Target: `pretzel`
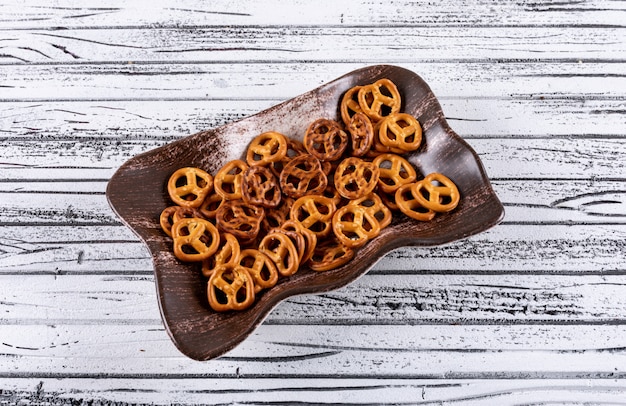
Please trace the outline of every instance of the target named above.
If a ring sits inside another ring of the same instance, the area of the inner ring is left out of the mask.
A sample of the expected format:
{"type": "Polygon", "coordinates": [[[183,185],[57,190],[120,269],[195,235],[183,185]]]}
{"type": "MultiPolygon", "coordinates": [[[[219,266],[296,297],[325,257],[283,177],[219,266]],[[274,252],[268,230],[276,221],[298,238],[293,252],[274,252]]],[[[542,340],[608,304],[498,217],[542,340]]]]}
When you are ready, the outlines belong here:
{"type": "Polygon", "coordinates": [[[283,196],[279,205],[275,208],[265,210],[265,215],[262,221],[261,225],[261,229],[266,233],[275,227],[279,227],[283,224],[289,219],[291,206],[295,200],[289,197],[283,196]]]}
{"type": "Polygon", "coordinates": [[[200,206],[205,198],[213,190],[213,177],[208,173],[199,168],[191,167],[185,167],[177,170],[171,175],[168,181],[167,188],[169,195],[173,202],[180,206],[189,207],[196,207],[200,206]]]}
{"type": "Polygon", "coordinates": [[[243,174],[241,193],[245,202],[249,204],[270,208],[276,207],[280,204],[281,198],[281,192],[280,187],[276,178],[268,168],[260,166],[250,166],[243,174]]]}
{"type": "Polygon", "coordinates": [[[381,229],[379,222],[370,211],[364,207],[359,205],[347,205],[337,210],[333,216],[332,224],[334,233],[338,240],[347,247],[354,248],[360,247],[380,233],[381,229]]]}
{"type": "Polygon", "coordinates": [[[393,82],[387,79],[380,79],[374,83],[361,87],[358,92],[358,99],[359,105],[363,113],[367,115],[372,121],[380,121],[387,115],[399,112],[401,103],[401,98],[397,88],[393,82]]]}
{"type": "Polygon", "coordinates": [[[255,293],[259,293],[262,289],[268,289],[276,285],[279,277],[278,271],[273,261],[265,254],[255,249],[246,249],[241,251],[238,260],[238,265],[246,270],[252,278],[254,282],[254,289],[255,293]]]}
{"type": "Polygon", "coordinates": [[[281,226],[282,229],[288,231],[292,231],[302,235],[304,238],[306,245],[304,252],[300,261],[301,264],[306,263],[312,256],[315,248],[317,244],[317,237],[315,233],[308,229],[304,228],[301,224],[293,220],[289,220],[284,222],[281,226]]]}
{"type": "Polygon", "coordinates": [[[369,118],[364,113],[356,113],[351,118],[347,126],[349,132],[351,137],[351,156],[363,156],[371,149],[374,138],[374,128],[369,118]]]}
{"type": "Polygon", "coordinates": [[[289,230],[282,227],[277,227],[270,230],[266,235],[270,235],[274,233],[278,233],[286,235],[292,242],[296,249],[298,256],[298,264],[303,263],[303,258],[307,248],[307,243],[304,236],[300,231],[293,230],[289,230]]]}
{"type": "Polygon", "coordinates": [[[226,264],[217,268],[211,276],[207,285],[207,295],[209,304],[213,310],[220,312],[231,310],[243,310],[251,306],[255,300],[254,283],[249,273],[242,267],[232,264],[226,264]]]}
{"type": "Polygon", "coordinates": [[[347,135],[341,128],[339,124],[335,121],[321,118],[315,121],[309,125],[304,136],[304,145],[307,151],[321,161],[333,161],[339,159],[348,145],[348,139],[347,135]]]}
{"type": "Polygon", "coordinates": [[[380,191],[379,191],[378,195],[381,199],[384,205],[388,208],[393,211],[400,211],[400,210],[395,200],[395,192],[393,193],[388,193],[390,194],[380,191]]]}
{"type": "Polygon", "coordinates": [[[238,261],[241,249],[237,238],[231,234],[227,233],[222,233],[220,236],[220,241],[217,249],[215,253],[202,261],[202,266],[201,270],[203,275],[208,278],[210,277],[217,267],[226,264],[233,264],[238,261]]]}
{"type": "Polygon", "coordinates": [[[261,222],[265,214],[264,208],[258,206],[250,205],[241,200],[236,200],[232,201],[225,201],[217,211],[216,216],[216,224],[221,231],[233,234],[236,237],[244,244],[253,241],[257,236],[260,230],[261,222]]]}
{"type": "Polygon", "coordinates": [[[276,232],[266,235],[260,242],[258,248],[259,251],[264,253],[274,262],[280,275],[285,276],[289,276],[294,274],[298,271],[299,265],[298,257],[299,258],[297,249],[289,237],[285,234],[276,232]]]}
{"type": "Polygon", "coordinates": [[[173,218],[174,214],[180,206],[169,206],[164,209],[161,213],[159,218],[159,222],[162,229],[169,237],[172,237],[171,228],[174,222],[175,222],[173,218]]]}
{"type": "Polygon", "coordinates": [[[384,118],[381,123],[378,134],[378,138],[383,145],[390,148],[390,150],[398,150],[406,152],[417,150],[421,144],[422,138],[422,131],[421,126],[415,117],[409,114],[403,113],[395,113],[384,118]]]}
{"type": "Polygon", "coordinates": [[[220,242],[220,237],[218,231],[214,225],[207,220],[196,218],[183,218],[172,225],[171,231],[174,242],[173,248],[175,256],[180,260],[189,262],[202,261],[215,253],[220,242]]]}
{"type": "Polygon", "coordinates": [[[225,164],[216,174],[214,178],[214,188],[216,193],[226,200],[236,200],[242,198],[241,190],[243,177],[243,173],[250,167],[243,160],[232,160],[225,164]]]}
{"type": "Polygon", "coordinates": [[[345,125],[348,126],[350,122],[351,117],[356,113],[362,112],[361,108],[358,101],[358,93],[362,86],[354,86],[347,91],[342,98],[340,105],[340,111],[341,117],[345,125]]]}
{"type": "Polygon", "coordinates": [[[203,217],[207,219],[215,219],[217,211],[225,199],[217,193],[213,193],[209,194],[198,208],[203,217]]]}
{"type": "Polygon", "coordinates": [[[460,199],[460,195],[457,187],[449,178],[439,173],[432,173],[416,184],[414,197],[424,207],[437,212],[448,212],[454,209],[458,204],[460,199]]]}
{"type": "Polygon", "coordinates": [[[395,195],[395,202],[401,212],[414,219],[421,221],[431,221],[436,215],[435,211],[424,207],[416,198],[419,193],[416,188],[417,182],[406,184],[397,189],[395,195]]]}
{"type": "Polygon", "coordinates": [[[394,193],[403,184],[415,182],[417,175],[413,166],[404,158],[395,154],[385,153],[377,156],[373,161],[374,165],[378,167],[380,172],[378,181],[378,185],[381,190],[386,193],[394,193]]]}
{"type": "Polygon", "coordinates": [[[291,138],[287,138],[287,150],[284,158],[283,159],[269,164],[269,168],[275,176],[279,177],[285,165],[290,161],[296,157],[303,154],[307,154],[306,148],[304,146],[300,141],[291,138]]]}
{"type": "Polygon", "coordinates": [[[348,201],[348,205],[357,206],[362,207],[376,218],[379,224],[381,229],[386,227],[392,222],[392,214],[390,210],[383,202],[380,196],[373,192],[373,193],[355,200],[348,201]]]}
{"type": "Polygon", "coordinates": [[[336,239],[328,239],[317,245],[313,255],[309,261],[309,265],[312,270],[319,272],[332,270],[347,263],[353,258],[355,253],[354,250],[342,244],[336,239]]]}
{"type": "Polygon", "coordinates": [[[249,144],[246,156],[246,161],[249,166],[257,165],[266,166],[274,162],[280,161],[285,157],[287,150],[287,139],[283,134],[272,131],[263,133],[254,138],[249,144]]]}
{"type": "Polygon", "coordinates": [[[318,239],[322,238],[330,234],[332,227],[331,221],[336,207],[333,201],[329,198],[317,195],[308,195],[300,198],[295,201],[291,209],[290,214],[291,219],[298,223],[302,227],[311,231],[315,234],[318,239]]]}
{"type": "Polygon", "coordinates": [[[288,196],[296,199],[305,195],[312,194],[320,194],[326,188],[328,180],[322,169],[321,163],[315,156],[308,154],[302,154],[289,161],[284,167],[280,175],[279,181],[282,192],[288,196]]]}
{"type": "Polygon", "coordinates": [[[343,160],[338,166],[334,176],[334,185],[339,194],[345,198],[350,199],[355,199],[367,195],[372,192],[378,183],[379,173],[378,167],[372,163],[357,157],[350,157],[343,160]]]}

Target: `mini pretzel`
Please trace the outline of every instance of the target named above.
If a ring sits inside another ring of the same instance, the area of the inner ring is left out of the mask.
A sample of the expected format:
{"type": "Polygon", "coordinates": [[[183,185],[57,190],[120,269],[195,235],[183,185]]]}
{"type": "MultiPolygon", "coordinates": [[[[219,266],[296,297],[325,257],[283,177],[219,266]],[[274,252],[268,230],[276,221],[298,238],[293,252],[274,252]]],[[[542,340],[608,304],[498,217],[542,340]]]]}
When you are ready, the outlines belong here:
{"type": "Polygon", "coordinates": [[[331,220],[336,207],[333,201],[329,198],[317,195],[308,195],[300,198],[295,201],[290,212],[291,218],[301,226],[313,232],[318,239],[325,237],[331,232],[332,228],[331,220]]]}
{"type": "Polygon", "coordinates": [[[392,214],[390,210],[383,202],[380,196],[376,193],[372,193],[368,195],[358,199],[349,201],[348,205],[358,206],[363,208],[367,211],[371,213],[377,220],[379,224],[381,229],[385,228],[391,223],[392,219],[392,214]]]}
{"type": "Polygon", "coordinates": [[[297,222],[292,220],[288,220],[282,224],[281,229],[288,231],[292,231],[296,233],[301,234],[304,238],[306,245],[304,252],[300,261],[301,264],[306,263],[312,256],[315,248],[317,244],[317,238],[315,233],[308,229],[304,228],[301,224],[297,222]]]}
{"type": "Polygon", "coordinates": [[[362,86],[354,86],[347,91],[342,98],[340,105],[340,111],[342,120],[347,127],[350,122],[351,117],[356,113],[362,112],[361,108],[358,101],[358,93],[362,86]]]}
{"type": "Polygon", "coordinates": [[[374,165],[378,167],[380,173],[378,183],[379,188],[386,193],[394,193],[403,184],[415,182],[417,175],[413,166],[404,158],[398,155],[386,153],[378,156],[373,160],[374,165]]]}
{"type": "Polygon", "coordinates": [[[371,149],[374,139],[374,128],[369,118],[364,113],[356,113],[351,118],[347,126],[349,132],[351,137],[351,145],[352,149],[351,154],[353,156],[363,156],[371,149]]]}
{"type": "Polygon", "coordinates": [[[218,231],[213,224],[206,220],[197,218],[184,218],[173,224],[171,231],[174,242],[174,254],[180,260],[189,262],[202,261],[215,253],[220,242],[220,239],[218,231]]]}
{"type": "Polygon", "coordinates": [[[215,192],[227,200],[236,200],[242,198],[241,190],[243,177],[243,173],[250,167],[243,160],[232,160],[225,164],[216,174],[214,178],[214,186],[215,192]]]}
{"type": "Polygon", "coordinates": [[[416,186],[418,182],[403,185],[395,191],[395,202],[401,212],[414,219],[421,221],[430,221],[435,217],[436,212],[423,206],[416,198],[419,194],[416,186]]]}
{"type": "Polygon", "coordinates": [[[216,216],[216,223],[219,229],[224,232],[230,233],[239,239],[241,243],[245,243],[253,241],[257,236],[260,230],[261,222],[265,214],[265,210],[261,207],[248,204],[241,200],[236,200],[232,201],[225,201],[217,211],[216,216]]]}
{"type": "Polygon", "coordinates": [[[231,310],[243,310],[251,306],[255,300],[254,283],[249,273],[242,267],[232,264],[226,264],[217,268],[208,281],[207,292],[209,304],[213,310],[221,312],[231,310]]]}
{"type": "Polygon", "coordinates": [[[215,219],[217,211],[225,199],[217,193],[212,193],[207,196],[198,209],[204,218],[211,219],[215,219]]]}
{"type": "Polygon", "coordinates": [[[340,195],[348,199],[356,199],[367,195],[371,193],[377,185],[379,177],[379,170],[377,166],[370,162],[365,161],[357,157],[350,157],[343,160],[338,166],[334,176],[334,185],[340,195]]]}
{"type": "Polygon", "coordinates": [[[280,175],[280,186],[283,193],[288,196],[296,199],[305,195],[312,194],[321,194],[327,186],[327,178],[322,169],[322,165],[318,159],[312,155],[308,154],[302,154],[289,161],[284,167],[280,175]]]}
{"type": "Polygon", "coordinates": [[[267,235],[274,233],[278,233],[286,235],[290,239],[294,245],[296,249],[298,256],[298,264],[303,263],[303,258],[307,248],[307,242],[304,236],[301,232],[293,230],[289,230],[281,227],[277,227],[270,230],[267,235]]]}
{"type": "Polygon", "coordinates": [[[283,134],[271,131],[263,133],[254,138],[249,144],[246,156],[246,162],[251,166],[255,165],[266,166],[274,162],[280,161],[286,156],[287,148],[287,139],[283,134]]]}
{"type": "Polygon", "coordinates": [[[454,209],[458,205],[460,198],[460,194],[456,185],[447,177],[439,173],[431,173],[425,177],[422,181],[418,182],[415,187],[415,199],[424,207],[437,212],[448,212],[454,209]]]}
{"type": "Polygon", "coordinates": [[[355,205],[347,205],[337,210],[333,216],[332,224],[335,235],[340,242],[346,246],[352,248],[356,248],[360,247],[380,233],[381,228],[379,223],[372,213],[363,206],[355,205]]]}
{"type": "Polygon", "coordinates": [[[196,207],[200,206],[205,198],[213,190],[213,177],[208,173],[198,168],[192,167],[185,167],[177,170],[169,177],[167,188],[169,195],[173,202],[180,206],[189,207],[196,207]]]}
{"type": "Polygon", "coordinates": [[[383,145],[392,149],[400,150],[406,152],[418,150],[422,140],[422,130],[418,121],[412,115],[404,113],[396,113],[388,116],[382,121],[379,129],[378,138],[383,145]]]}
{"type": "Polygon", "coordinates": [[[289,237],[285,234],[276,232],[266,235],[259,244],[258,250],[264,253],[274,262],[279,273],[283,276],[289,276],[294,274],[298,271],[299,265],[299,255],[296,247],[289,237]]]}
{"type": "Polygon", "coordinates": [[[276,285],[279,277],[278,271],[273,261],[265,254],[255,249],[246,249],[241,251],[238,260],[239,266],[244,268],[250,275],[254,281],[254,291],[257,293],[264,289],[268,289],[276,285]]]}
{"type": "Polygon", "coordinates": [[[313,255],[309,262],[309,265],[312,270],[320,272],[334,269],[347,263],[353,258],[355,253],[354,250],[344,245],[335,239],[328,239],[317,245],[313,255]]]}
{"type": "Polygon", "coordinates": [[[170,237],[172,237],[171,228],[174,222],[173,216],[180,206],[169,206],[162,211],[159,219],[160,225],[163,231],[170,237]]]}
{"type": "Polygon", "coordinates": [[[209,278],[217,267],[226,264],[235,264],[239,258],[240,252],[240,246],[236,237],[228,233],[220,234],[220,242],[216,252],[206,259],[202,261],[202,273],[205,277],[209,278]]]}
{"type": "Polygon", "coordinates": [[[373,121],[377,121],[382,120],[387,115],[399,112],[401,103],[401,98],[397,88],[393,82],[387,79],[381,79],[372,84],[364,86],[358,91],[358,100],[361,110],[373,121]]]}
{"type": "Polygon", "coordinates": [[[339,124],[335,121],[326,119],[318,119],[309,125],[304,136],[304,145],[307,151],[321,161],[333,161],[339,159],[348,145],[348,136],[341,128],[339,124]]]}
{"type": "Polygon", "coordinates": [[[303,154],[307,154],[306,148],[304,146],[300,141],[291,138],[287,138],[287,151],[285,156],[281,161],[272,162],[269,166],[270,169],[275,176],[279,177],[285,165],[290,161],[296,157],[303,154]]]}
{"type": "Polygon", "coordinates": [[[277,179],[268,168],[260,166],[251,166],[243,173],[242,186],[241,190],[244,201],[249,204],[261,206],[267,208],[277,207],[281,200],[281,190],[277,179]]]}

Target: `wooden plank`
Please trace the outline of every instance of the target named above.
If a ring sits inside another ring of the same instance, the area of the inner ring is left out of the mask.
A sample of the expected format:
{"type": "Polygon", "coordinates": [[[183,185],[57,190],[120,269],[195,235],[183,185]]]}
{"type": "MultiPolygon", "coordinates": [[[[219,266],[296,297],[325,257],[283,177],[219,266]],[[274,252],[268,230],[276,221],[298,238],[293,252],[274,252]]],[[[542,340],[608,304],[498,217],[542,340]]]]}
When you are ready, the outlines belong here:
{"type": "Polygon", "coordinates": [[[537,27],[530,30],[526,27],[507,26],[503,27],[463,26],[463,35],[459,35],[459,27],[435,26],[392,25],[382,28],[373,26],[237,26],[224,25],[215,27],[208,26],[189,29],[169,28],[108,28],[65,29],[61,31],[33,30],[2,30],[0,63],[9,64],[24,62],[33,63],[99,61],[97,62],[171,61],[174,54],[176,61],[213,62],[249,62],[266,63],[270,61],[296,62],[357,61],[361,63],[396,63],[440,60],[463,61],[485,60],[486,53],[491,60],[557,60],[573,62],[587,60],[622,60],[626,45],[623,41],[616,41],[622,34],[622,27],[608,25],[599,29],[594,26],[558,27],[537,27]],[[333,57],[328,53],[331,48],[333,57]]]}
{"type": "Polygon", "coordinates": [[[284,25],[288,15],[290,25],[358,25],[467,26],[486,25],[493,26],[522,25],[553,26],[582,25],[622,25],[624,20],[624,7],[618,2],[602,0],[588,1],[581,5],[575,2],[501,2],[495,3],[484,0],[464,1],[442,1],[435,3],[422,2],[418,5],[409,1],[362,1],[349,8],[332,0],[317,1],[314,5],[306,1],[298,0],[287,3],[276,1],[266,1],[261,4],[253,1],[240,1],[235,4],[226,0],[212,1],[210,5],[198,0],[177,1],[175,5],[160,1],[152,2],[149,8],[120,1],[107,1],[105,6],[99,1],[77,1],[73,0],[57,1],[53,6],[33,0],[25,1],[10,0],[3,2],[0,12],[3,16],[0,29],[17,28],[43,28],[99,26],[118,27],[138,27],[155,25],[183,27],[213,25],[284,25]]]}

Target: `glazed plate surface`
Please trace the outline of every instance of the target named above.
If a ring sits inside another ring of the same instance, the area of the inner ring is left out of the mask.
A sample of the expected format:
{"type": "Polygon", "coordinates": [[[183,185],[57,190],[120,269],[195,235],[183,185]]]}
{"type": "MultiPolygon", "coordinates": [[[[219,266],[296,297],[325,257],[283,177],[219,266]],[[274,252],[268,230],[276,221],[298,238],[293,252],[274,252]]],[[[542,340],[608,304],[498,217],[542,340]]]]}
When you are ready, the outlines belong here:
{"type": "Polygon", "coordinates": [[[176,346],[184,355],[197,360],[208,360],[219,356],[232,349],[252,332],[278,303],[293,295],[324,292],[342,287],[364,274],[384,255],[394,249],[405,246],[432,246],[447,243],[473,235],[496,225],[505,216],[502,205],[492,189],[479,157],[447,124],[438,101],[426,83],[415,73],[397,66],[379,65],[356,70],[311,91],[237,122],[189,136],[132,158],[120,167],[108,184],[107,197],[111,206],[125,224],[145,242],[153,258],[156,287],[163,323],[176,346]],[[429,222],[419,222],[401,214],[395,215],[392,224],[383,230],[379,236],[359,249],[353,260],[341,267],[328,272],[315,272],[304,268],[292,276],[281,278],[276,286],[260,294],[253,306],[244,311],[217,313],[209,307],[206,291],[206,281],[196,265],[177,261],[172,252],[172,241],[160,228],[159,217],[162,210],[171,204],[166,188],[168,177],[179,168],[189,166],[199,167],[214,175],[226,162],[243,157],[248,144],[258,133],[276,131],[301,141],[308,125],[319,118],[339,119],[339,103],[344,93],[353,86],[372,83],[381,78],[388,78],[396,84],[402,97],[401,111],[414,115],[423,126],[423,140],[420,149],[405,156],[423,176],[434,171],[442,173],[454,181],[461,193],[461,202],[453,212],[439,215],[429,222]]]}

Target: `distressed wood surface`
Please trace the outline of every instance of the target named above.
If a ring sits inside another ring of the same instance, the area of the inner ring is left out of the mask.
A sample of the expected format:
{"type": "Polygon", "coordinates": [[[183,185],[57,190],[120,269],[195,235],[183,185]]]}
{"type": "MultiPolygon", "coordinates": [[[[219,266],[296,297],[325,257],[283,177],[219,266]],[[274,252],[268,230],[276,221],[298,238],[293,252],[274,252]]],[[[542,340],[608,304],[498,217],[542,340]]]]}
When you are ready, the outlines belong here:
{"type": "Polygon", "coordinates": [[[620,0],[491,2],[486,0],[317,2],[160,0],[148,2],[7,0],[0,3],[0,404],[268,404],[626,405],[626,142],[626,3],[620,0]],[[451,127],[477,151],[507,212],[504,223],[484,233],[436,248],[401,248],[383,257],[367,274],[343,289],[321,295],[294,297],[277,307],[251,337],[222,358],[204,363],[190,361],[177,351],[160,322],[151,261],[143,244],[118,220],[106,202],[105,190],[110,176],[129,158],[190,134],[237,120],[307,91],[352,70],[375,63],[397,64],[418,73],[434,89],[451,127]]]}

